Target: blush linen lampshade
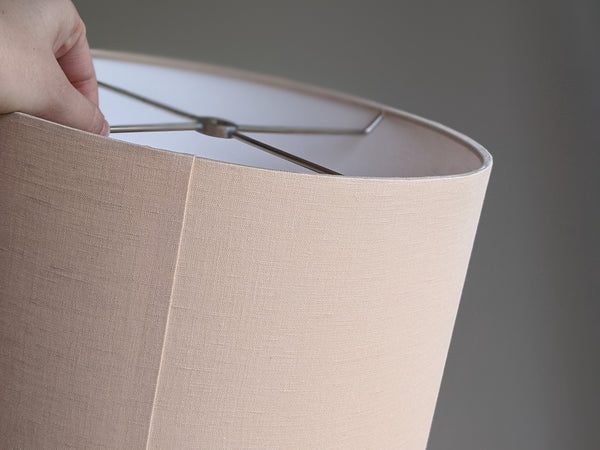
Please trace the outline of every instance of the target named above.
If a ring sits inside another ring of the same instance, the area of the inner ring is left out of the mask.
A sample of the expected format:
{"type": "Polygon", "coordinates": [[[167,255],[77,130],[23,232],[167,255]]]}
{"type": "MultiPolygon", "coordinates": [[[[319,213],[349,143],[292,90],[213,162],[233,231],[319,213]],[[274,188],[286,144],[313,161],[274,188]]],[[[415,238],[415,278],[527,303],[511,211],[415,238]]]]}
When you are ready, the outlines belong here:
{"type": "MultiPolygon", "coordinates": [[[[316,174],[234,139],[219,139],[191,131],[97,136],[18,113],[0,116],[0,437],[3,448],[400,448],[425,449],[491,165],[491,156],[476,142],[443,126],[382,105],[278,79],[189,62],[99,51],[94,53],[98,78],[202,116],[218,116],[237,123],[278,126],[361,127],[380,111],[385,117],[372,133],[362,136],[259,135],[263,141],[340,172],[345,176],[316,174]]],[[[101,88],[101,106],[111,125],[181,120],[175,115],[101,88]]]]}

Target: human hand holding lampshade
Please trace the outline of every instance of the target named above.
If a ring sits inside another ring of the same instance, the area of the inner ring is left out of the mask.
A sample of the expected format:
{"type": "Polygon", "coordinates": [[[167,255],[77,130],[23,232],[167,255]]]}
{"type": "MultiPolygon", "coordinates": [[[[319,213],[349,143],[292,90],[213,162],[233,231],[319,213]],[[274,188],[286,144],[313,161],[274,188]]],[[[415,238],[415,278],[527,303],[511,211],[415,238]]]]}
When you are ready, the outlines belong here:
{"type": "Polygon", "coordinates": [[[18,111],[93,133],[108,135],[109,127],[98,106],[98,87],[87,40],[85,26],[71,0],[0,0],[0,114],[18,111]]]}

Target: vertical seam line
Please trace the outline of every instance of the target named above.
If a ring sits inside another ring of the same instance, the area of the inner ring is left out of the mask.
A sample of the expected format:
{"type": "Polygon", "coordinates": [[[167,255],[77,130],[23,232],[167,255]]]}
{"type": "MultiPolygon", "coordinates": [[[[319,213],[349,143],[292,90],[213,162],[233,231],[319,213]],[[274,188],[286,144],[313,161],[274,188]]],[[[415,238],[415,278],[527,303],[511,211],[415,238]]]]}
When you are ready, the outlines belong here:
{"type": "Polygon", "coordinates": [[[163,363],[164,355],[171,313],[173,299],[178,270],[182,239],[186,221],[191,182],[196,158],[193,154],[191,164],[187,185],[186,196],[184,206],[183,214],[179,236],[171,289],[169,298],[168,307],[163,336],[161,352],[153,397],[150,418],[147,433],[145,449],[147,450],[150,442],[156,404],[163,363]]]}

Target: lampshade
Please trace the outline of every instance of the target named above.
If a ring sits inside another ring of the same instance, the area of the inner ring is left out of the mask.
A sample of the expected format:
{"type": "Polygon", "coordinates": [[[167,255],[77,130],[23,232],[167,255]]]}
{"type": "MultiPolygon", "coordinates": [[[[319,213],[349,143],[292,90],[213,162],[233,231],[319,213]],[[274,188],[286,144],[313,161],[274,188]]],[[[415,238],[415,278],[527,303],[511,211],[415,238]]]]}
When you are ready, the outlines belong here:
{"type": "Polygon", "coordinates": [[[115,132],[108,139],[18,113],[0,116],[0,441],[8,448],[411,448],[425,448],[490,170],[492,158],[478,143],[441,125],[376,103],[279,79],[190,62],[111,52],[94,52],[102,109],[115,132]],[[128,127],[187,130],[119,133],[128,127]],[[299,160],[328,170],[322,173],[299,160]]]}

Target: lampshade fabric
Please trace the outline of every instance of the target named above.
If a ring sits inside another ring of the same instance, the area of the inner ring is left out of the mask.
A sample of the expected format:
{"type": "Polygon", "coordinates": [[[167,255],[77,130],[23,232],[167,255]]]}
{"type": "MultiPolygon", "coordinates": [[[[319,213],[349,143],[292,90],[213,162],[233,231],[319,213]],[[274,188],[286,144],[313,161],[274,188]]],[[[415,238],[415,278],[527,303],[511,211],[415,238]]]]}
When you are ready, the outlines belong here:
{"type": "MultiPolygon", "coordinates": [[[[279,94],[278,109],[293,108],[294,95],[350,112],[348,117],[360,124],[374,111],[385,111],[383,127],[356,145],[348,138],[305,140],[282,136],[277,143],[289,149],[314,156],[331,141],[331,152],[319,161],[343,169],[349,176],[312,175],[258,151],[256,163],[245,159],[243,143],[232,144],[192,133],[203,156],[167,147],[157,134],[154,148],[140,135],[141,144],[97,136],[18,113],[0,116],[0,440],[4,448],[425,448],[491,166],[491,158],[477,143],[446,128],[387,107],[287,82],[193,63],[97,51],[100,76],[111,77],[110,67],[131,71],[131,81],[146,70],[206,80],[207,76],[265,90],[265,105],[279,94]],[[217,161],[212,146],[240,145],[217,161]],[[345,144],[357,155],[343,155],[345,144]]],[[[124,113],[115,106],[113,117],[124,113]]]]}

